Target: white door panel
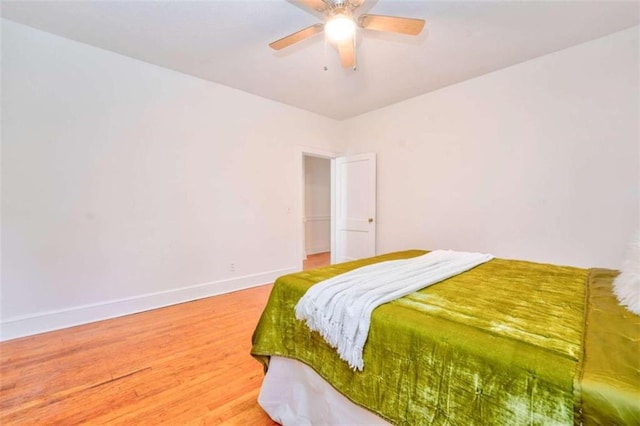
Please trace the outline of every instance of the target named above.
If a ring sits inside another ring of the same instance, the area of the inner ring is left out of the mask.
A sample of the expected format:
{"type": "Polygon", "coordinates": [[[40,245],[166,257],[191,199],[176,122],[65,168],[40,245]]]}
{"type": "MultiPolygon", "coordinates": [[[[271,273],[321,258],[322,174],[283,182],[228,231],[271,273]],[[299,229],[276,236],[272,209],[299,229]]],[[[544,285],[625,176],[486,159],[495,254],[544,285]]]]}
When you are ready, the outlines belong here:
{"type": "Polygon", "coordinates": [[[332,262],[337,263],[375,255],[375,248],[376,222],[375,218],[376,208],[376,153],[370,153],[336,158],[334,163],[335,183],[335,204],[334,208],[335,228],[335,245],[332,251],[332,262]]]}

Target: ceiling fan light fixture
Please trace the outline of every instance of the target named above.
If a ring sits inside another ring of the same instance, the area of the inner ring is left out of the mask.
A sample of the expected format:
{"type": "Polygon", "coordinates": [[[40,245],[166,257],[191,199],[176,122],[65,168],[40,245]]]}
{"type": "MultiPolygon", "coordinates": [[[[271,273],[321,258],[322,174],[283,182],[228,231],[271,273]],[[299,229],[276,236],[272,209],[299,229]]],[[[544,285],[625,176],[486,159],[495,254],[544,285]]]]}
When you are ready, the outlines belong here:
{"type": "Polygon", "coordinates": [[[337,14],[327,21],[324,28],[329,39],[335,42],[340,42],[352,38],[355,32],[356,24],[351,17],[341,13],[342,14],[337,14]]]}
{"type": "MultiPolygon", "coordinates": [[[[354,12],[367,0],[295,0],[295,3],[299,3],[316,12],[324,13],[324,23],[318,23],[284,37],[269,44],[272,49],[279,50],[298,42],[309,38],[321,32],[325,31],[325,57],[326,55],[326,47],[330,42],[337,48],[342,67],[356,69],[356,25],[366,31],[370,30],[396,33],[417,36],[425,26],[425,21],[421,19],[390,16],[385,15],[357,14],[358,18],[357,24],[353,17],[354,12]]],[[[294,0],[287,0],[293,4],[294,0]]]]}

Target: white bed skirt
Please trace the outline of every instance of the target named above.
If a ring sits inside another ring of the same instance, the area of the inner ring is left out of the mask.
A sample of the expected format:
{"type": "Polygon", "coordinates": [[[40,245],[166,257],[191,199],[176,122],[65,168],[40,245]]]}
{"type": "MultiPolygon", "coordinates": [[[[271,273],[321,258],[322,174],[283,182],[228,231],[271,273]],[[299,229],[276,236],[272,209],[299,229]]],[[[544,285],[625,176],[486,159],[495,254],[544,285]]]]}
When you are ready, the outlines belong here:
{"type": "Polygon", "coordinates": [[[389,425],[385,420],[350,401],[337,391],[308,366],[298,361],[281,357],[272,356],[258,399],[259,404],[273,420],[285,426],[322,425],[389,425]]]}

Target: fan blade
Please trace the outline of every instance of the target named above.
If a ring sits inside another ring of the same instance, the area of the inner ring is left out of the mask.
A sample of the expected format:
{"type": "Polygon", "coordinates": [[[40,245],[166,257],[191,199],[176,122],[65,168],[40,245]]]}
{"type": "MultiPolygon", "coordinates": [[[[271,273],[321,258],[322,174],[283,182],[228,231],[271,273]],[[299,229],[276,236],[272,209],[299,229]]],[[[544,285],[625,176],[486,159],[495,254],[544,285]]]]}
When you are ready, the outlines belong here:
{"type": "Polygon", "coordinates": [[[355,56],[354,45],[353,40],[349,39],[338,43],[338,49],[342,66],[345,68],[353,68],[355,65],[355,56]]]}
{"type": "Polygon", "coordinates": [[[422,30],[425,24],[425,21],[421,19],[407,18],[378,15],[365,14],[360,16],[359,20],[359,25],[363,28],[372,30],[392,32],[410,35],[418,35],[422,30]]]}
{"type": "Polygon", "coordinates": [[[315,11],[320,12],[324,12],[328,7],[328,5],[322,0],[295,0],[295,2],[315,11]]]}
{"type": "Polygon", "coordinates": [[[316,24],[282,38],[269,44],[270,47],[275,50],[280,50],[293,44],[303,40],[316,34],[323,31],[324,25],[322,24],[316,24]]]}

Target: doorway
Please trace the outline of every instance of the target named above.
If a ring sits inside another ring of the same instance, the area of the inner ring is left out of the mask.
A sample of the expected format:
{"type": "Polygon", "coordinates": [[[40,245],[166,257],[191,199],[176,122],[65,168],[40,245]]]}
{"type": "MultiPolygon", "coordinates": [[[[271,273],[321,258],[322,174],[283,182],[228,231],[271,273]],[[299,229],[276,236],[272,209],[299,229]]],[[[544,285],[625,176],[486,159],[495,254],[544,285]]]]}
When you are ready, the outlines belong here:
{"type": "Polygon", "coordinates": [[[331,159],[304,154],[303,158],[304,178],[304,211],[303,215],[304,259],[303,270],[329,265],[331,257],[331,221],[332,217],[331,210],[331,159]]]}
{"type": "Polygon", "coordinates": [[[297,224],[297,268],[302,271],[307,255],[316,256],[315,252],[328,253],[323,255],[330,260],[321,264],[331,264],[376,255],[376,153],[343,156],[339,153],[310,147],[298,146],[296,150],[298,173],[300,181],[295,213],[297,224]],[[307,157],[324,160],[329,167],[329,175],[328,179],[317,176],[310,170],[314,183],[318,178],[323,186],[328,180],[329,209],[307,211],[306,189],[307,183],[307,157]],[[313,226],[326,229],[328,222],[329,234],[319,231],[321,238],[313,234],[313,226]],[[306,223],[323,222],[325,224],[310,225],[308,232],[306,223]],[[326,245],[322,243],[323,239],[329,242],[328,252],[326,245]],[[307,243],[307,232],[311,240],[307,243]]]}

